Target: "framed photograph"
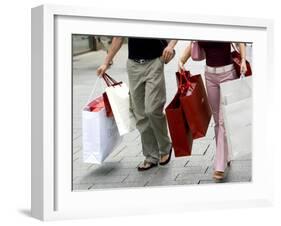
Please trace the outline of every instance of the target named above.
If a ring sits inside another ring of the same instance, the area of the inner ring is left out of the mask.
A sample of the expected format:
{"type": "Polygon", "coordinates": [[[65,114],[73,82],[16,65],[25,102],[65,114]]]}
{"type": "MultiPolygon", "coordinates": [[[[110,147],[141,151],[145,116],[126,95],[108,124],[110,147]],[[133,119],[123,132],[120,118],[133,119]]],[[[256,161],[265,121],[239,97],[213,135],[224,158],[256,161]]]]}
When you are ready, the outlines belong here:
{"type": "Polygon", "coordinates": [[[106,10],[66,6],[44,5],[32,9],[32,201],[32,216],[42,220],[50,220],[155,213],[181,212],[200,209],[253,207],[271,205],[273,201],[273,179],[267,175],[273,168],[273,150],[268,149],[269,141],[266,121],[270,105],[269,97],[274,80],[272,71],[273,45],[273,22],[266,19],[179,14],[165,12],[161,13],[106,10]],[[244,59],[249,65],[246,74],[251,70],[250,76],[241,76],[244,59]],[[195,44],[204,55],[202,59],[196,60],[195,44]],[[190,104],[189,98],[196,98],[201,104],[190,104]],[[235,50],[239,55],[238,64],[234,55],[235,50]],[[194,115],[201,118],[194,123],[194,115]],[[239,84],[234,90],[234,81],[239,84]],[[235,63],[240,66],[236,72],[235,63]]]}

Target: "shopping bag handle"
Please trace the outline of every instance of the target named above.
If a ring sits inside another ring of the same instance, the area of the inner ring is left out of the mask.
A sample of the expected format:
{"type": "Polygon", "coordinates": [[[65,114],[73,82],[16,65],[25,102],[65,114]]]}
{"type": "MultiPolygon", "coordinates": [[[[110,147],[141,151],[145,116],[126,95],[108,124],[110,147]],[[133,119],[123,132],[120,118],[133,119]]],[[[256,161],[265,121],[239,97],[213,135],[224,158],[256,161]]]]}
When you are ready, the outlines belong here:
{"type": "Polygon", "coordinates": [[[180,77],[179,75],[179,89],[182,94],[191,87],[190,78],[190,73],[187,73],[187,71],[183,71],[179,73],[180,77]],[[186,82],[184,85],[183,80],[187,81],[186,82]]]}
{"type": "Polygon", "coordinates": [[[105,72],[102,76],[102,77],[106,83],[108,87],[110,86],[114,86],[119,85],[123,82],[118,82],[106,73],[105,72]]]}
{"type": "Polygon", "coordinates": [[[102,76],[102,77],[105,81],[108,86],[110,86],[118,82],[115,80],[110,76],[106,73],[105,72],[102,76]]]}
{"type": "Polygon", "coordinates": [[[86,103],[83,107],[82,109],[86,109],[84,108],[88,106],[86,105],[90,102],[95,90],[96,90],[97,83],[100,81],[100,78],[99,75],[95,82],[93,88],[89,97],[86,103]]]}
{"type": "Polygon", "coordinates": [[[109,85],[110,87],[111,83],[105,75],[100,76],[102,77],[108,87],[109,85]]]}
{"type": "Polygon", "coordinates": [[[234,51],[238,52],[240,55],[240,52],[237,48],[232,42],[231,45],[234,51]]]}

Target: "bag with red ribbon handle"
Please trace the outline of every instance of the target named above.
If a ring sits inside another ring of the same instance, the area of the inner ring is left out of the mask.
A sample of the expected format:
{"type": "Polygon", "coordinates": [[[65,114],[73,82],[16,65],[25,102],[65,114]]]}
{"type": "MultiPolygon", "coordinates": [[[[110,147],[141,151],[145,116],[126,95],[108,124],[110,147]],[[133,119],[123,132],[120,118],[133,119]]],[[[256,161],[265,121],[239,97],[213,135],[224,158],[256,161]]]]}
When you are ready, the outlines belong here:
{"type": "Polygon", "coordinates": [[[212,115],[207,96],[204,84],[202,78],[200,74],[195,75],[191,75],[189,71],[184,71],[180,73],[178,71],[176,75],[178,82],[178,87],[181,91],[180,102],[187,122],[192,132],[192,138],[195,139],[200,138],[205,136],[209,126],[210,120],[212,115]]]}
{"type": "MultiPolygon", "coordinates": [[[[233,51],[232,50],[231,54],[233,61],[234,67],[238,77],[242,76],[241,75],[240,69],[241,67],[241,59],[242,61],[241,55],[233,43],[230,45],[232,45],[233,51]]],[[[246,64],[247,70],[245,74],[245,76],[251,76],[252,74],[251,66],[249,62],[246,59],[246,64]]]]}
{"type": "MultiPolygon", "coordinates": [[[[113,115],[113,114],[107,95],[105,91],[103,94],[103,99],[106,112],[106,116],[108,117],[112,117],[113,115]]],[[[110,86],[114,86],[119,85],[123,82],[118,82],[111,77],[107,74],[106,73],[102,75],[102,79],[103,78],[105,82],[108,87],[110,86]]]]}
{"type": "Polygon", "coordinates": [[[165,110],[170,136],[171,136],[172,144],[174,151],[175,157],[190,156],[191,154],[193,141],[192,136],[192,134],[188,124],[185,118],[183,110],[181,105],[180,98],[181,96],[186,94],[187,90],[185,86],[183,85],[178,87],[178,90],[173,99],[168,105],[165,110]]]}

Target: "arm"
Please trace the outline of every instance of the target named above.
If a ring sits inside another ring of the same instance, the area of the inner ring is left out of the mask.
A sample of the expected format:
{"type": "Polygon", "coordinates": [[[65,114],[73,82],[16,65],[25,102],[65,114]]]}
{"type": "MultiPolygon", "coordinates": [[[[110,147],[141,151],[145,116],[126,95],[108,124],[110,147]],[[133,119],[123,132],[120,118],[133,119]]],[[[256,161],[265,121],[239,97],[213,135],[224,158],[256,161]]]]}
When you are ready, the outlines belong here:
{"type": "Polygon", "coordinates": [[[121,47],[123,43],[123,38],[121,37],[114,37],[112,41],[112,43],[108,52],[107,56],[106,56],[103,64],[98,68],[96,72],[98,76],[100,76],[104,74],[109,67],[110,63],[114,57],[121,47]]]}
{"type": "Polygon", "coordinates": [[[169,47],[173,49],[177,43],[178,40],[171,40],[168,42],[168,46],[166,47],[169,47]]]}
{"type": "Polygon", "coordinates": [[[183,53],[182,54],[182,55],[179,60],[178,65],[178,71],[181,72],[179,71],[184,71],[184,65],[190,57],[191,55],[191,41],[190,44],[185,48],[183,53]]]}
{"type": "Polygon", "coordinates": [[[241,61],[240,72],[243,74],[245,74],[247,70],[246,61],[246,48],[245,43],[239,43],[240,54],[241,56],[241,61]]]}
{"type": "Polygon", "coordinates": [[[177,43],[177,40],[170,40],[168,44],[164,50],[163,51],[162,56],[165,62],[169,62],[173,57],[174,53],[174,48],[177,43]]]}

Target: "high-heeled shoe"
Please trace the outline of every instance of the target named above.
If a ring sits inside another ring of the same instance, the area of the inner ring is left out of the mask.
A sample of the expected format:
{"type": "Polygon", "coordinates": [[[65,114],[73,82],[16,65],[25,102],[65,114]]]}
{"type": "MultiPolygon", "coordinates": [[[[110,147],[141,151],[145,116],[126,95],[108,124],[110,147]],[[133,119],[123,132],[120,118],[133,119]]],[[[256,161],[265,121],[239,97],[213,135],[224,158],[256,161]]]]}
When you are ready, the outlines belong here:
{"type": "Polygon", "coordinates": [[[224,179],[224,172],[220,171],[215,171],[213,175],[213,179],[218,180],[216,181],[220,181],[224,179]]]}

